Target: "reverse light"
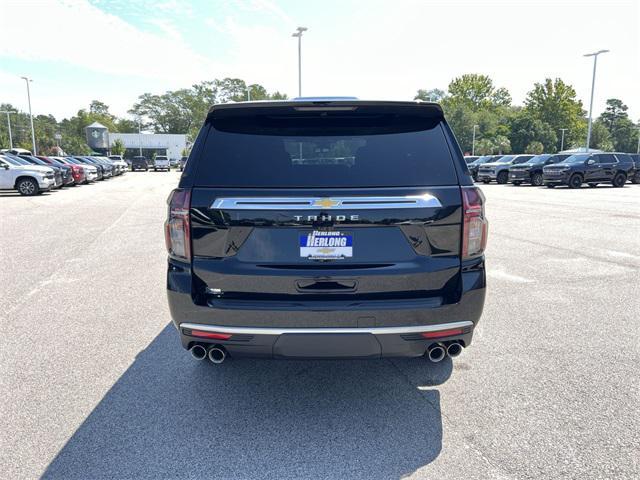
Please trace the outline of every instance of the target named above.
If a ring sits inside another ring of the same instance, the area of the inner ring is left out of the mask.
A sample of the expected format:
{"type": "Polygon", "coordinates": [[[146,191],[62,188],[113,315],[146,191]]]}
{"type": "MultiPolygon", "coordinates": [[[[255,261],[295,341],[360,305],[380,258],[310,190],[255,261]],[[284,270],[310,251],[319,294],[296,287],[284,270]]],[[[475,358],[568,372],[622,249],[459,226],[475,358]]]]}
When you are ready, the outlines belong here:
{"type": "Polygon", "coordinates": [[[190,228],[189,212],[190,204],[190,190],[180,189],[174,189],[167,200],[168,206],[168,217],[165,223],[165,237],[166,247],[169,255],[183,261],[191,261],[190,228]]]}
{"type": "Polygon", "coordinates": [[[463,260],[478,256],[482,254],[486,246],[488,231],[488,222],[485,217],[484,206],[485,198],[480,189],[475,187],[462,187],[463,213],[462,257],[463,260]]]}

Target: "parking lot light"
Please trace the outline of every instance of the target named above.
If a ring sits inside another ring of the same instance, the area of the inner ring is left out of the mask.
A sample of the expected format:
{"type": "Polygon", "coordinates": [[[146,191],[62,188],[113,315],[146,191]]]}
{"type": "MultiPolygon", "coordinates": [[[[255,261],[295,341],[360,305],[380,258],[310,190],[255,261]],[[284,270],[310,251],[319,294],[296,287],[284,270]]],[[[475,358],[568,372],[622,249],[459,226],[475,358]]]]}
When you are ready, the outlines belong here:
{"type": "Polygon", "coordinates": [[[560,131],[562,132],[561,141],[561,146],[560,151],[563,151],[564,149],[564,145],[565,131],[569,130],[565,128],[561,128],[560,131]]]}
{"type": "Polygon", "coordinates": [[[297,27],[297,31],[292,34],[292,37],[297,37],[298,39],[298,92],[298,96],[302,97],[301,82],[301,40],[303,33],[309,29],[305,27],[297,27]]]}
{"type": "Polygon", "coordinates": [[[473,131],[472,148],[472,156],[476,155],[475,154],[475,136],[476,128],[480,127],[477,125],[473,125],[473,131]]]}
{"type": "Polygon", "coordinates": [[[30,120],[32,137],[33,155],[37,155],[36,143],[35,138],[35,133],[32,113],[30,97],[30,90],[29,83],[33,81],[26,76],[20,77],[25,80],[27,88],[28,101],[30,120]]]}
{"type": "Polygon", "coordinates": [[[12,136],[11,124],[10,119],[10,114],[14,114],[18,112],[8,111],[0,111],[0,113],[3,113],[7,115],[8,132],[9,138],[9,143],[10,149],[13,149],[12,136]]]}
{"type": "Polygon", "coordinates": [[[600,54],[609,52],[609,50],[601,50],[592,53],[584,54],[585,57],[589,57],[593,56],[594,58],[593,70],[590,103],[588,122],[588,128],[586,144],[586,152],[589,152],[590,144],[590,139],[592,127],[592,114],[594,91],[595,81],[597,62],[598,55],[600,54]]]}

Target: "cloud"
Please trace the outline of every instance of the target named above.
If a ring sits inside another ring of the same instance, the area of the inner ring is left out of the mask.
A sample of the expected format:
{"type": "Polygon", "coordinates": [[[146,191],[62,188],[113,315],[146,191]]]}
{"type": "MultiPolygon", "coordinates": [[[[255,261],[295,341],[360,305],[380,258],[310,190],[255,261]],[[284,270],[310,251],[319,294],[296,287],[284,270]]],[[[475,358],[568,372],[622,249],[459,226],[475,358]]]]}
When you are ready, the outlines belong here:
{"type": "Polygon", "coordinates": [[[10,18],[12,22],[5,22],[2,28],[3,38],[15,40],[0,42],[0,57],[36,61],[55,61],[121,76],[156,78],[170,75],[191,84],[192,80],[206,77],[207,73],[218,70],[211,60],[196,53],[188,46],[169,20],[155,19],[148,21],[160,30],[156,33],[144,31],[116,16],[107,13],[83,0],[55,0],[47,2],[38,3],[38,15],[33,14],[34,5],[29,2],[3,2],[0,8],[0,18],[10,18]]]}

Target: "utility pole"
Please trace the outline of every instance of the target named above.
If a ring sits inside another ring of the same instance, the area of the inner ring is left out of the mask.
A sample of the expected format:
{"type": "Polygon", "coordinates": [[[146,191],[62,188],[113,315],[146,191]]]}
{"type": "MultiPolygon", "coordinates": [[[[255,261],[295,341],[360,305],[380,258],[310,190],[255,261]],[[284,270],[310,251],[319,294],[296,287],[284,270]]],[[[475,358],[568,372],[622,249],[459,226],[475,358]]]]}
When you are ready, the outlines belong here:
{"type": "Polygon", "coordinates": [[[298,37],[298,96],[300,97],[302,96],[302,92],[301,61],[301,40],[303,33],[308,30],[306,27],[297,27],[297,31],[292,34],[292,37],[298,37]]]}
{"type": "Polygon", "coordinates": [[[564,145],[565,131],[569,129],[563,128],[562,128],[560,129],[562,133],[561,140],[561,146],[560,151],[563,151],[564,149],[564,145]]]}
{"type": "Polygon", "coordinates": [[[475,156],[475,147],[476,129],[480,126],[476,125],[473,125],[473,131],[472,150],[472,156],[475,156]]]}
{"type": "Polygon", "coordinates": [[[592,126],[592,114],[594,91],[595,81],[597,62],[598,55],[600,54],[609,52],[609,50],[600,50],[593,53],[586,54],[583,56],[588,57],[593,56],[594,58],[593,70],[590,103],[588,122],[588,129],[586,143],[586,152],[589,152],[590,145],[590,141],[592,126]]]}
{"type": "Polygon", "coordinates": [[[141,132],[141,126],[140,119],[138,119],[139,134],[138,138],[139,142],[139,156],[142,156],[142,151],[141,132]]]}
{"type": "Polygon", "coordinates": [[[10,119],[10,114],[13,114],[18,112],[6,111],[0,111],[0,113],[5,113],[7,116],[8,131],[9,137],[9,143],[10,149],[13,149],[12,136],[11,124],[10,119]]]}
{"type": "Polygon", "coordinates": [[[20,77],[25,80],[27,88],[28,100],[29,111],[31,127],[32,138],[33,152],[34,155],[37,155],[37,151],[35,137],[35,133],[32,113],[30,97],[30,90],[29,83],[33,81],[26,76],[20,77]]]}

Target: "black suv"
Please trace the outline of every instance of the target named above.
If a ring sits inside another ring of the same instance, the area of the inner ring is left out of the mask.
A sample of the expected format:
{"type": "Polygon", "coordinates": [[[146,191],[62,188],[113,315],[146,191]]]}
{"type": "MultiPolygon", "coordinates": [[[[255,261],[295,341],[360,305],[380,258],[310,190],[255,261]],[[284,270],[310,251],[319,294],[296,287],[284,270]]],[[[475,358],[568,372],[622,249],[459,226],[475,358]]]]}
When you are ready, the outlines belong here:
{"type": "Polygon", "coordinates": [[[513,166],[509,168],[509,182],[517,186],[523,183],[529,183],[535,186],[543,186],[543,166],[558,163],[564,160],[570,156],[569,154],[543,154],[535,156],[524,163],[513,166]]]}
{"type": "Polygon", "coordinates": [[[487,233],[483,196],[470,177],[458,145],[439,105],[430,103],[310,99],[276,102],[216,104],[209,112],[178,185],[168,198],[168,217],[165,227],[168,254],[167,288],[170,311],[184,347],[196,358],[221,363],[227,354],[283,358],[370,358],[426,355],[433,361],[456,356],[469,345],[483,309],[485,294],[484,251],[487,233]]]}
{"type": "Polygon", "coordinates": [[[131,162],[131,170],[134,171],[141,170],[148,171],[149,167],[147,158],[143,156],[134,156],[131,162]]]}
{"type": "Polygon", "coordinates": [[[635,184],[640,184],[640,154],[628,154],[628,156],[632,159],[634,163],[634,167],[635,171],[633,177],[630,177],[631,182],[635,184]]]}
{"type": "Polygon", "coordinates": [[[550,188],[560,185],[567,185],[571,188],[580,188],[583,183],[587,183],[591,187],[595,187],[600,183],[610,183],[615,187],[623,187],[629,176],[634,174],[634,163],[628,155],[608,153],[584,153],[573,155],[559,163],[543,167],[543,180],[545,185],[550,188]]]}

